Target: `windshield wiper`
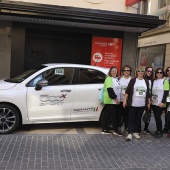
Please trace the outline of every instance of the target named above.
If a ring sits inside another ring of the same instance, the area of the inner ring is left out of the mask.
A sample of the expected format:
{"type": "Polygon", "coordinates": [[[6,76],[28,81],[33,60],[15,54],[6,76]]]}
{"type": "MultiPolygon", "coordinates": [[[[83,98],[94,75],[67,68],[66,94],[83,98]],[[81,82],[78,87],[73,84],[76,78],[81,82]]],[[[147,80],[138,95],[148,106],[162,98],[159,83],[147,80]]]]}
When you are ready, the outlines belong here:
{"type": "Polygon", "coordinates": [[[3,81],[10,82],[11,82],[11,79],[6,79],[3,81]]]}

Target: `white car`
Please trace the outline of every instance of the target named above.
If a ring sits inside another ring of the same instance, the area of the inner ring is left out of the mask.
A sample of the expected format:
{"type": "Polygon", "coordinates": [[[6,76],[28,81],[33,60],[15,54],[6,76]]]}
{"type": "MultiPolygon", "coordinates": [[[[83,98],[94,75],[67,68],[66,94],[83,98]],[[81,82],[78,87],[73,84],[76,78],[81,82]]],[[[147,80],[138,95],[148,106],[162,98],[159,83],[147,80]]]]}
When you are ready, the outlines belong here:
{"type": "Polygon", "coordinates": [[[44,64],[38,68],[29,70],[14,78],[5,80],[0,80],[0,134],[4,134],[9,133],[13,131],[17,128],[19,124],[34,124],[43,123],[66,122],[96,121],[99,121],[100,116],[103,105],[99,101],[98,96],[100,90],[103,86],[104,81],[108,72],[108,69],[94,66],[83,65],[77,64],[44,64]]]}

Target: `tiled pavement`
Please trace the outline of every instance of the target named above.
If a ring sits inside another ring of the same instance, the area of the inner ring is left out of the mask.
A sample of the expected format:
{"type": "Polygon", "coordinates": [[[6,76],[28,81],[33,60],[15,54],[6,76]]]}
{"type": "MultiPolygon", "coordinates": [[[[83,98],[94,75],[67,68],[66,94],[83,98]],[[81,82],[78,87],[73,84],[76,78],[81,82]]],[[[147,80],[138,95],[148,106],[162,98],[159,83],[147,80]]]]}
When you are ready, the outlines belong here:
{"type": "MultiPolygon", "coordinates": [[[[93,134],[89,134],[81,128],[77,128],[77,134],[66,134],[62,133],[58,134],[52,133],[48,134],[36,133],[23,133],[17,132],[13,134],[0,136],[0,169],[6,170],[10,170],[14,169],[19,170],[29,169],[31,170],[35,169],[37,170],[41,169],[48,170],[61,170],[59,169],[68,170],[113,170],[111,169],[120,170],[165,170],[170,170],[170,140],[165,136],[160,139],[155,139],[150,135],[146,135],[142,134],[140,140],[135,140],[135,139],[130,142],[126,142],[124,137],[118,137],[110,135],[93,134]]],[[[151,128],[155,128],[154,127],[153,119],[151,123],[151,128]]]]}

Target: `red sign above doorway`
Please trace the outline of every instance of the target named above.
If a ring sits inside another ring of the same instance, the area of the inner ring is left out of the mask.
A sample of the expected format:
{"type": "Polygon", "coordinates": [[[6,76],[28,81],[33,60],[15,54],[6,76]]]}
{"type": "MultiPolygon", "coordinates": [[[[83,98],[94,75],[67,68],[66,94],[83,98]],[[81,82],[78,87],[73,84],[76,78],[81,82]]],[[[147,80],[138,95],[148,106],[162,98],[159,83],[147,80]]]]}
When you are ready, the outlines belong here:
{"type": "Polygon", "coordinates": [[[91,65],[95,65],[97,66],[109,68],[112,66],[116,66],[118,68],[119,74],[120,72],[121,63],[122,47],[122,39],[118,38],[114,38],[100,37],[93,37],[92,40],[92,52],[91,61],[91,65]]]}
{"type": "Polygon", "coordinates": [[[126,5],[127,6],[131,6],[135,4],[140,2],[141,1],[143,0],[126,0],[125,6],[126,5]]]}

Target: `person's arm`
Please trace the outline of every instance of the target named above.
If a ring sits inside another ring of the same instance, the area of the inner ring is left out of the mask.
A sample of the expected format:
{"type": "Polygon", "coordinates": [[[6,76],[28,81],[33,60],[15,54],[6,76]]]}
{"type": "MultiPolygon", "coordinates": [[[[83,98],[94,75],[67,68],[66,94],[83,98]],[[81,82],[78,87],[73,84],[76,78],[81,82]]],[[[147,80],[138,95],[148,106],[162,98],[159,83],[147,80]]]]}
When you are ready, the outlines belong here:
{"type": "Polygon", "coordinates": [[[163,97],[161,102],[164,103],[166,102],[166,99],[169,93],[169,90],[164,90],[164,92],[163,97]]]}
{"type": "Polygon", "coordinates": [[[113,88],[107,88],[108,94],[111,99],[116,99],[117,97],[117,96],[114,91],[113,88]]]}
{"type": "Polygon", "coordinates": [[[128,84],[127,88],[125,92],[123,103],[123,105],[124,109],[127,105],[128,94],[130,94],[130,92],[132,84],[132,81],[133,77],[128,84]]]}
{"type": "Polygon", "coordinates": [[[149,87],[149,80],[145,79],[145,80],[147,87],[147,100],[146,98],[147,102],[147,107],[149,111],[151,103],[150,97],[151,99],[151,95],[149,87]]]}
{"type": "Polygon", "coordinates": [[[119,104],[119,99],[118,101],[117,96],[114,91],[113,88],[107,88],[108,94],[111,99],[114,99],[116,104],[119,104]]]}
{"type": "Polygon", "coordinates": [[[127,106],[127,102],[128,94],[125,94],[123,102],[123,107],[125,108],[127,106]]]}
{"type": "Polygon", "coordinates": [[[164,80],[164,86],[163,84],[164,88],[164,92],[162,100],[160,104],[158,105],[161,107],[163,107],[165,102],[166,102],[166,99],[169,93],[169,82],[166,80],[164,80]]]}

